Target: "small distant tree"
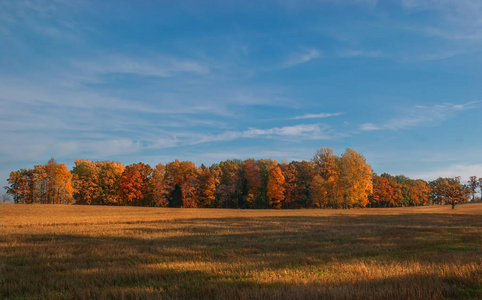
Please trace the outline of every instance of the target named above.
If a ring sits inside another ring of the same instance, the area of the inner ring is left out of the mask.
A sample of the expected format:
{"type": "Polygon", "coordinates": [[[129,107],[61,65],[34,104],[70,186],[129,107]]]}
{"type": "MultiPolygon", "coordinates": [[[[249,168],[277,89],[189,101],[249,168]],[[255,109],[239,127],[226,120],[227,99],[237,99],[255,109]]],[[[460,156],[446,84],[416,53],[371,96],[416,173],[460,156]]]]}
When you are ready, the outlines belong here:
{"type": "Polygon", "coordinates": [[[480,199],[482,199],[482,178],[478,178],[478,184],[480,191],[481,195],[480,199]]]}
{"type": "Polygon", "coordinates": [[[2,194],[1,197],[1,202],[5,203],[6,202],[10,202],[10,196],[7,194],[2,194]]]}
{"type": "Polygon", "coordinates": [[[460,177],[456,177],[452,178],[439,178],[436,180],[431,182],[430,185],[432,189],[431,196],[438,201],[441,201],[452,206],[452,209],[454,209],[455,205],[459,203],[463,203],[469,199],[470,190],[468,187],[460,183],[460,177]]]}
{"type": "Polygon", "coordinates": [[[475,201],[475,196],[477,189],[478,188],[480,183],[476,176],[470,176],[470,177],[467,183],[467,187],[468,187],[472,196],[472,201],[475,201]]]}

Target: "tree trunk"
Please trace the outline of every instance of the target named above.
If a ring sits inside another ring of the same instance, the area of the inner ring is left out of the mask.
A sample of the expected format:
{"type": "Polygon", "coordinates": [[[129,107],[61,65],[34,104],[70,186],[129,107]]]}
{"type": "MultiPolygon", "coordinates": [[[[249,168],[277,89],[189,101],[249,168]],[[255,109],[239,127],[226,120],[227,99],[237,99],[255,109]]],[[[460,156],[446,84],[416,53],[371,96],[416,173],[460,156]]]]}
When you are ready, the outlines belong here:
{"type": "Polygon", "coordinates": [[[454,209],[455,205],[455,201],[453,201],[452,204],[452,209],[454,209]]]}

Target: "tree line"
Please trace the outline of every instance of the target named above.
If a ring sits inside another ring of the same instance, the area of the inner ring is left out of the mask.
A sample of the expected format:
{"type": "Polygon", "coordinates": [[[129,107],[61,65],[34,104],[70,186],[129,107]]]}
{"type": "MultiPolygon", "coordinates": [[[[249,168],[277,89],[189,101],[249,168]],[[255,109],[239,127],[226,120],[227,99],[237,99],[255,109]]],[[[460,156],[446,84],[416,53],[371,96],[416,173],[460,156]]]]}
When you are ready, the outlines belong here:
{"type": "Polygon", "coordinates": [[[44,165],[35,165],[33,169],[22,169],[11,172],[5,189],[13,198],[15,203],[26,203],[101,205],[118,205],[176,207],[273,208],[333,208],[415,206],[433,204],[451,204],[453,209],[455,204],[467,201],[471,194],[474,201],[478,188],[482,189],[482,179],[472,176],[467,184],[461,184],[460,177],[450,178],[442,178],[429,182],[420,179],[414,180],[402,175],[394,176],[388,174],[376,175],[361,153],[348,149],[338,157],[331,148],[320,148],[311,161],[279,162],[269,159],[226,160],[208,167],[202,165],[198,168],[193,162],[176,160],[165,165],[160,163],[153,167],[141,162],[125,166],[119,162],[109,161],[92,161],[85,159],[77,159],[71,172],[63,163],[57,163],[53,158],[44,165]]]}

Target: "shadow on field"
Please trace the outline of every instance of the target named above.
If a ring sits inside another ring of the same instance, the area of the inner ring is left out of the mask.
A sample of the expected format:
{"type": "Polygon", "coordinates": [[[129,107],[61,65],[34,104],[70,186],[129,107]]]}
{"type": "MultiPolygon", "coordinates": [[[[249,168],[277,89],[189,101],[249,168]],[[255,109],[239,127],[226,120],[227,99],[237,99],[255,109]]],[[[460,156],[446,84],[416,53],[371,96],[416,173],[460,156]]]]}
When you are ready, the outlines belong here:
{"type": "Polygon", "coordinates": [[[21,233],[2,236],[0,251],[0,276],[1,298],[197,298],[293,298],[297,299],[342,298],[387,298],[394,299],[467,298],[480,296],[481,258],[481,222],[478,216],[458,214],[414,214],[408,215],[346,215],[319,217],[274,217],[202,218],[152,222],[127,222],[121,227],[117,224],[105,224],[100,233],[81,226],[57,226],[43,233],[29,233],[27,229],[21,233]],[[450,268],[475,264],[474,272],[458,273],[450,268]],[[403,270],[413,265],[430,267],[433,271],[403,270]],[[398,273],[393,269],[400,266],[398,273]]]}

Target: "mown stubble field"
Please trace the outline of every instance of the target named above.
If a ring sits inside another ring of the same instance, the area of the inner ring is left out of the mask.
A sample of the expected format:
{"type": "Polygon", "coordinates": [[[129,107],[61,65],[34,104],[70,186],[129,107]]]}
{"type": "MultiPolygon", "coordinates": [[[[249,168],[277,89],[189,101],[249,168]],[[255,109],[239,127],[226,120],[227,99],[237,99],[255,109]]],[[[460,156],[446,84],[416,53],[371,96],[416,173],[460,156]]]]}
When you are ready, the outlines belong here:
{"type": "Polygon", "coordinates": [[[326,299],[453,299],[482,298],[482,204],[458,205],[454,211],[448,206],[406,208],[343,210],[244,210],[74,206],[70,205],[26,205],[0,204],[0,298],[13,299],[184,299],[188,298],[207,299],[326,299]]]}

